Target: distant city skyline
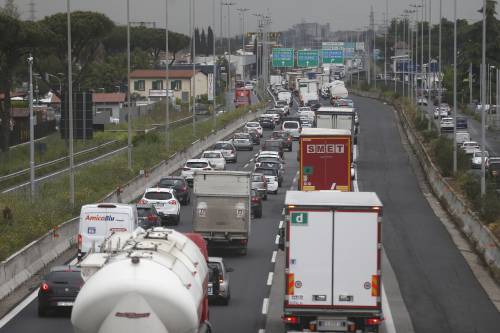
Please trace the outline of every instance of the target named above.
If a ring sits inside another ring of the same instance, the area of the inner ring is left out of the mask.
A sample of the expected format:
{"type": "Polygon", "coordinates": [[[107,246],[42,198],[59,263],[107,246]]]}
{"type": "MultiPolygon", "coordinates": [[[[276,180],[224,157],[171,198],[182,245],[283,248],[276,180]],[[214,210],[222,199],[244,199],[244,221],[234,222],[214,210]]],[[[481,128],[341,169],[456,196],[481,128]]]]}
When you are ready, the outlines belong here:
{"type": "MultiPolygon", "coordinates": [[[[257,31],[257,18],[251,14],[259,13],[268,14],[272,17],[271,31],[283,31],[300,22],[330,23],[331,31],[346,30],[356,30],[368,26],[370,7],[374,8],[376,24],[382,24],[384,20],[386,0],[351,0],[347,2],[342,0],[233,0],[236,5],[232,6],[231,21],[231,35],[241,34],[241,19],[235,9],[242,7],[251,9],[246,14],[246,31],[257,31]]],[[[71,0],[72,10],[90,10],[103,13],[110,17],[116,24],[126,24],[126,0],[71,0]]],[[[155,22],[157,27],[165,27],[165,0],[131,0],[131,21],[155,22]]],[[[169,22],[171,30],[188,34],[188,0],[169,0],[169,22]]],[[[39,19],[52,14],[66,10],[66,0],[37,0],[35,4],[35,17],[39,19]]],[[[482,6],[482,0],[458,0],[458,17],[470,20],[479,20],[482,16],[477,12],[482,6]]],[[[196,19],[199,27],[206,27],[212,24],[212,0],[196,0],[196,19]]],[[[396,0],[389,0],[389,18],[401,15],[405,9],[409,8],[410,3],[420,4],[421,0],[408,1],[396,0]]],[[[30,15],[29,6],[30,0],[16,0],[15,2],[23,19],[28,19],[30,15]]],[[[453,0],[443,0],[443,16],[452,20],[453,10],[453,0]]],[[[439,7],[439,0],[432,0],[432,20],[435,25],[438,21],[439,7]]],[[[216,35],[220,35],[220,11],[219,6],[220,0],[216,0],[216,22],[215,31],[216,35]]],[[[223,9],[223,36],[227,36],[227,8],[223,9]]],[[[424,1],[429,4],[429,0],[424,1]]]]}

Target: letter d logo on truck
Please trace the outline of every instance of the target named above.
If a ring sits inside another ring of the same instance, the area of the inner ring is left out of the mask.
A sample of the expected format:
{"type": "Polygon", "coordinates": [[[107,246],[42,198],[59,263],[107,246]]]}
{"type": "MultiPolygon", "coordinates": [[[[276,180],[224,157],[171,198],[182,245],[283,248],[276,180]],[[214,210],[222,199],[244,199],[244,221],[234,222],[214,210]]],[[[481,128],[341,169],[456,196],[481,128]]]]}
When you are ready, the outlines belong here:
{"type": "Polygon", "coordinates": [[[306,212],[292,212],[291,215],[291,223],[297,225],[307,225],[308,223],[308,213],[306,212]]]}

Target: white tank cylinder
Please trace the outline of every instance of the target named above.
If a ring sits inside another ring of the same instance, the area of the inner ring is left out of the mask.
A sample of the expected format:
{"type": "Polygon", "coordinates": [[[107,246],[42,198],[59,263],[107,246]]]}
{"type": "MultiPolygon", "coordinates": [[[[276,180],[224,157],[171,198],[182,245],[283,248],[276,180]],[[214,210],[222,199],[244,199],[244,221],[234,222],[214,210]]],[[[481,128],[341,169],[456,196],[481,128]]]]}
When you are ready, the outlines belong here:
{"type": "Polygon", "coordinates": [[[346,86],[342,85],[338,84],[340,85],[335,85],[330,88],[330,91],[331,97],[336,98],[347,98],[348,96],[348,90],[344,87],[346,86]]]}
{"type": "Polygon", "coordinates": [[[187,237],[173,230],[161,228],[154,232],[137,235],[123,234],[110,239],[108,243],[108,252],[91,254],[81,262],[82,274],[88,279],[78,295],[73,308],[71,320],[76,333],[125,333],[140,332],[163,333],[196,333],[199,328],[205,299],[208,270],[205,257],[196,244],[187,237]],[[91,274],[90,279],[84,275],[91,274]]]}

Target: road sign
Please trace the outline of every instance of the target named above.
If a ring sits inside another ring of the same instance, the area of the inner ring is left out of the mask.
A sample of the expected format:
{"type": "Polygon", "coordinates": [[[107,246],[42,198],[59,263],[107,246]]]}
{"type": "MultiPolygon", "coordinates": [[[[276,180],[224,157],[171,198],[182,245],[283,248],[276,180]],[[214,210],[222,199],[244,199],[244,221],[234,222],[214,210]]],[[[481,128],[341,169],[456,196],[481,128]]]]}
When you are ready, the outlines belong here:
{"type": "Polygon", "coordinates": [[[322,60],[323,64],[343,64],[344,62],[344,51],[342,50],[322,50],[322,60]]]}
{"type": "Polygon", "coordinates": [[[306,175],[311,175],[313,174],[313,170],[314,170],[312,166],[304,166],[303,170],[303,174],[306,175]]]}
{"type": "Polygon", "coordinates": [[[319,54],[318,50],[301,50],[297,51],[297,66],[300,67],[318,67],[319,63],[319,54]]]}
{"type": "Polygon", "coordinates": [[[307,225],[308,223],[308,213],[306,212],[292,212],[291,215],[291,223],[297,225],[307,225]]]}
{"type": "Polygon", "coordinates": [[[273,48],[272,55],[272,68],[287,67],[294,67],[294,49],[292,48],[273,48]]]}

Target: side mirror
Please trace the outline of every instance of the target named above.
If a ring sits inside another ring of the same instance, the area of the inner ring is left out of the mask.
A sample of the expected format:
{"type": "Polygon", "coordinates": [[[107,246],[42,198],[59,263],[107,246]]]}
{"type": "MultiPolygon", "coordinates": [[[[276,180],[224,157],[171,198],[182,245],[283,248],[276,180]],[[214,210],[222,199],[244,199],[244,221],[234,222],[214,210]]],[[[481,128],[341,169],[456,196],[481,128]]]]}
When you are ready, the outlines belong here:
{"type": "Polygon", "coordinates": [[[280,237],[279,240],[278,248],[283,251],[284,251],[285,247],[285,228],[283,227],[279,229],[279,233],[278,233],[280,237]]]}

